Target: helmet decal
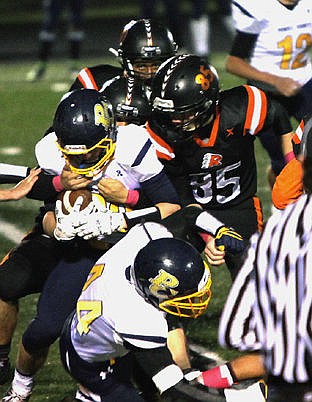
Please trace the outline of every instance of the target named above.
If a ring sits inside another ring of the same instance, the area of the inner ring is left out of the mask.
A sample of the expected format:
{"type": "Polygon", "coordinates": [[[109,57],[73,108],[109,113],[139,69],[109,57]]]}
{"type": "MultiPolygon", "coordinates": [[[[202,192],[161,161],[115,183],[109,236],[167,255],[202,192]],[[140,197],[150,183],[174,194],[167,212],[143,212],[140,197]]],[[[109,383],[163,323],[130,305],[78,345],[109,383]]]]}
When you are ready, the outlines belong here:
{"type": "Polygon", "coordinates": [[[211,274],[208,266],[203,260],[199,252],[189,243],[182,240],[171,237],[166,237],[152,240],[139,251],[130,270],[132,281],[138,293],[148,302],[167,313],[182,317],[195,318],[204,313],[209,303],[211,296],[211,274]]]}
{"type": "Polygon", "coordinates": [[[195,80],[196,83],[201,85],[202,89],[205,91],[207,91],[209,89],[210,85],[214,78],[212,71],[206,68],[202,65],[200,67],[200,73],[196,75],[195,80]]]}
{"type": "Polygon", "coordinates": [[[153,40],[151,30],[151,25],[149,20],[144,20],[146,30],[147,38],[147,45],[149,46],[153,46],[153,40]]]}
{"type": "Polygon", "coordinates": [[[187,55],[179,55],[181,56],[174,57],[173,60],[172,64],[169,67],[163,79],[163,81],[161,91],[161,96],[164,97],[165,92],[167,84],[170,78],[172,73],[177,66],[186,58],[190,56],[187,55]]]}
{"type": "Polygon", "coordinates": [[[94,105],[94,109],[95,123],[96,126],[102,125],[105,128],[110,127],[111,118],[108,110],[108,106],[106,103],[102,102],[94,105]]]}
{"type": "Polygon", "coordinates": [[[126,105],[130,105],[132,102],[132,96],[134,84],[134,78],[132,77],[128,77],[127,84],[127,91],[126,95],[125,102],[126,105]]]}
{"type": "Polygon", "coordinates": [[[177,288],[179,285],[179,280],[173,275],[162,269],[160,269],[158,273],[158,275],[153,278],[150,278],[149,280],[151,284],[149,288],[151,294],[160,299],[164,298],[168,298],[168,296],[175,296],[178,292],[173,288],[177,288]]]}

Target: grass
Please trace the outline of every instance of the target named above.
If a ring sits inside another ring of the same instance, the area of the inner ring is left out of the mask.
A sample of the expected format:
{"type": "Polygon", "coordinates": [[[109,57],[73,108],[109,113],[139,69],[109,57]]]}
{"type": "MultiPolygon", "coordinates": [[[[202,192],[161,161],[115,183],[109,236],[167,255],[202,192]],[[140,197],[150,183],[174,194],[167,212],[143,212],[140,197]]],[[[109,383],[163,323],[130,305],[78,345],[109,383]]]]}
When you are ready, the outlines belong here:
{"type": "MultiPolygon", "coordinates": [[[[31,66],[29,62],[12,63],[2,64],[0,79],[1,112],[0,143],[1,162],[34,166],[36,162],[34,152],[34,145],[41,137],[50,124],[56,107],[62,95],[73,81],[68,72],[66,60],[60,60],[50,63],[47,75],[41,82],[32,84],[25,82],[25,75],[31,66]]],[[[225,267],[213,270],[213,297],[206,315],[195,322],[188,324],[188,335],[190,340],[202,344],[210,350],[218,353],[223,359],[229,359],[237,354],[233,352],[222,350],[217,343],[217,329],[219,316],[230,286],[230,277],[225,267]]],[[[62,399],[66,394],[74,392],[74,383],[64,371],[59,361],[57,343],[51,348],[47,363],[38,375],[32,401],[37,402],[47,401],[56,402],[62,399]]],[[[16,202],[9,202],[0,204],[0,219],[17,225],[22,234],[32,227],[40,202],[24,199],[16,202]]],[[[13,339],[11,359],[14,362],[20,337],[27,324],[35,314],[38,295],[32,295],[21,300],[18,326],[13,339]]],[[[270,213],[270,192],[267,184],[265,171],[269,160],[257,140],[256,148],[259,176],[259,195],[262,199],[266,219],[270,213]]],[[[212,56],[212,61],[218,69],[223,89],[241,84],[240,80],[229,75],[224,70],[223,65],[225,54],[217,53],[212,56]]],[[[0,257],[4,256],[15,243],[7,239],[6,234],[0,230],[0,240],[1,244],[0,257]]],[[[81,65],[93,65],[101,63],[113,63],[114,59],[82,59],[81,65]]],[[[1,395],[6,390],[7,385],[0,387],[1,395]]]]}

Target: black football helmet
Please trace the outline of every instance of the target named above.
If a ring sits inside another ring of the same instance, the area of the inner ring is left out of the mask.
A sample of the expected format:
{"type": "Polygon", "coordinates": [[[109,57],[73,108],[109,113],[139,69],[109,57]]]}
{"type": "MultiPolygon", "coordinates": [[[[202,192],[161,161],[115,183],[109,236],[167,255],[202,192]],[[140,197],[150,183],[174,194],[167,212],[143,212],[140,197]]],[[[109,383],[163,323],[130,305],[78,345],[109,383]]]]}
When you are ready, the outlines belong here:
{"type": "Polygon", "coordinates": [[[106,82],[105,82],[100,92],[108,99],[112,104],[117,121],[142,125],[150,118],[151,108],[144,88],[142,85],[141,81],[136,80],[132,77],[124,77],[118,76],[106,82]]]}
{"type": "Polygon", "coordinates": [[[132,20],[127,24],[125,26],[121,35],[118,53],[122,66],[127,72],[128,76],[136,77],[145,80],[149,80],[152,78],[160,64],[165,60],[175,55],[177,50],[177,46],[169,29],[157,22],[148,19],[132,20]],[[153,73],[144,71],[144,63],[150,63],[154,65],[153,73]],[[142,63],[142,71],[138,67],[134,72],[133,63],[138,64],[142,63]]]}
{"type": "Polygon", "coordinates": [[[184,141],[197,136],[201,137],[201,133],[206,131],[205,128],[212,120],[215,113],[219,95],[219,82],[218,75],[213,66],[199,56],[193,55],[183,55],[173,57],[162,64],[154,77],[152,84],[150,101],[152,105],[152,114],[149,120],[151,129],[168,143],[173,145],[180,141],[184,141]]]}
{"type": "Polygon", "coordinates": [[[139,251],[131,268],[131,277],[137,291],[144,299],[158,308],[168,313],[182,317],[196,318],[202,314],[206,309],[211,297],[211,274],[208,266],[203,260],[198,251],[190,244],[182,240],[173,238],[160,238],[162,239],[152,240],[143,248],[139,251]]]}
{"type": "Polygon", "coordinates": [[[65,157],[72,170],[78,174],[90,176],[96,175],[113,157],[115,149],[116,135],[116,125],[112,105],[102,94],[95,90],[91,89],[79,89],[68,93],[63,97],[57,108],[54,118],[53,127],[58,140],[57,145],[65,157]]]}

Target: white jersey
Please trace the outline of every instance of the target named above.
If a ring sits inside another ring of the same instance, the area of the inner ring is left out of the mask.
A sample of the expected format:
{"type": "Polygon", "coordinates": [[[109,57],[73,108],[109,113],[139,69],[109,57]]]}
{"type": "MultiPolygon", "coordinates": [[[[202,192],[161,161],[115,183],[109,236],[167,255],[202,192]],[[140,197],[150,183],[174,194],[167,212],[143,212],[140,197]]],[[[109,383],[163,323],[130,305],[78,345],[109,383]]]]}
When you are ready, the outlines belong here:
{"type": "Polygon", "coordinates": [[[91,271],[76,305],[76,313],[71,324],[71,339],[75,349],[81,358],[89,362],[101,362],[125,355],[128,351],[124,345],[125,341],[137,347],[147,349],[162,347],[166,345],[168,329],[165,314],[144,300],[137,292],[134,286],[129,281],[129,270],[139,250],[145,246],[150,240],[147,230],[152,239],[167,237],[172,237],[171,233],[160,224],[149,222],[145,226],[137,225],[129,231],[126,237],[121,240],[98,260],[91,271]]]}
{"type": "Polygon", "coordinates": [[[312,78],[312,71],[311,58],[309,54],[309,49],[312,45],[312,4],[311,0],[300,0],[296,7],[292,10],[288,9],[277,0],[264,0],[260,1],[240,0],[235,0],[233,3],[233,16],[236,29],[242,32],[259,35],[258,36],[254,51],[250,61],[251,65],[259,70],[277,75],[283,77],[288,77],[297,81],[303,85],[312,78]]]}
{"type": "MultiPolygon", "coordinates": [[[[163,166],[156,156],[155,149],[146,130],[143,126],[139,126],[132,124],[118,127],[115,155],[112,161],[105,170],[101,177],[107,177],[120,180],[129,190],[139,188],[141,183],[157,175],[163,170],[163,166]]],[[[57,139],[56,134],[52,132],[40,140],[36,145],[35,152],[38,163],[40,167],[49,173],[60,175],[65,164],[65,159],[56,144],[57,139]]]]}

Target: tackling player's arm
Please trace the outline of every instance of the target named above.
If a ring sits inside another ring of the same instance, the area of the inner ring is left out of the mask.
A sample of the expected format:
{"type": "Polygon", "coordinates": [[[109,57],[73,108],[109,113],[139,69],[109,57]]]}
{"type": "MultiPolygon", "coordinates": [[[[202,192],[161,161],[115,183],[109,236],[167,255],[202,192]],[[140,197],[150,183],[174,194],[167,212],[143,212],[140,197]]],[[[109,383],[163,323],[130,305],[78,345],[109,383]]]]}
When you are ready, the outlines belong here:
{"type": "Polygon", "coordinates": [[[0,201],[3,201],[18,200],[22,198],[28,194],[38,179],[38,175],[40,174],[41,170],[42,169],[31,169],[29,173],[26,177],[13,187],[8,189],[1,189],[0,192],[0,201]]]}
{"type": "MultiPolygon", "coordinates": [[[[194,371],[185,375],[181,369],[173,362],[171,354],[167,347],[161,347],[153,349],[144,349],[136,348],[132,345],[126,345],[133,352],[136,361],[146,374],[146,375],[152,379],[160,393],[163,401],[172,400],[178,401],[182,398],[186,401],[207,401],[208,393],[195,387],[194,381],[201,373],[198,371],[194,371]]],[[[197,384],[199,383],[195,380],[197,384]]]]}

